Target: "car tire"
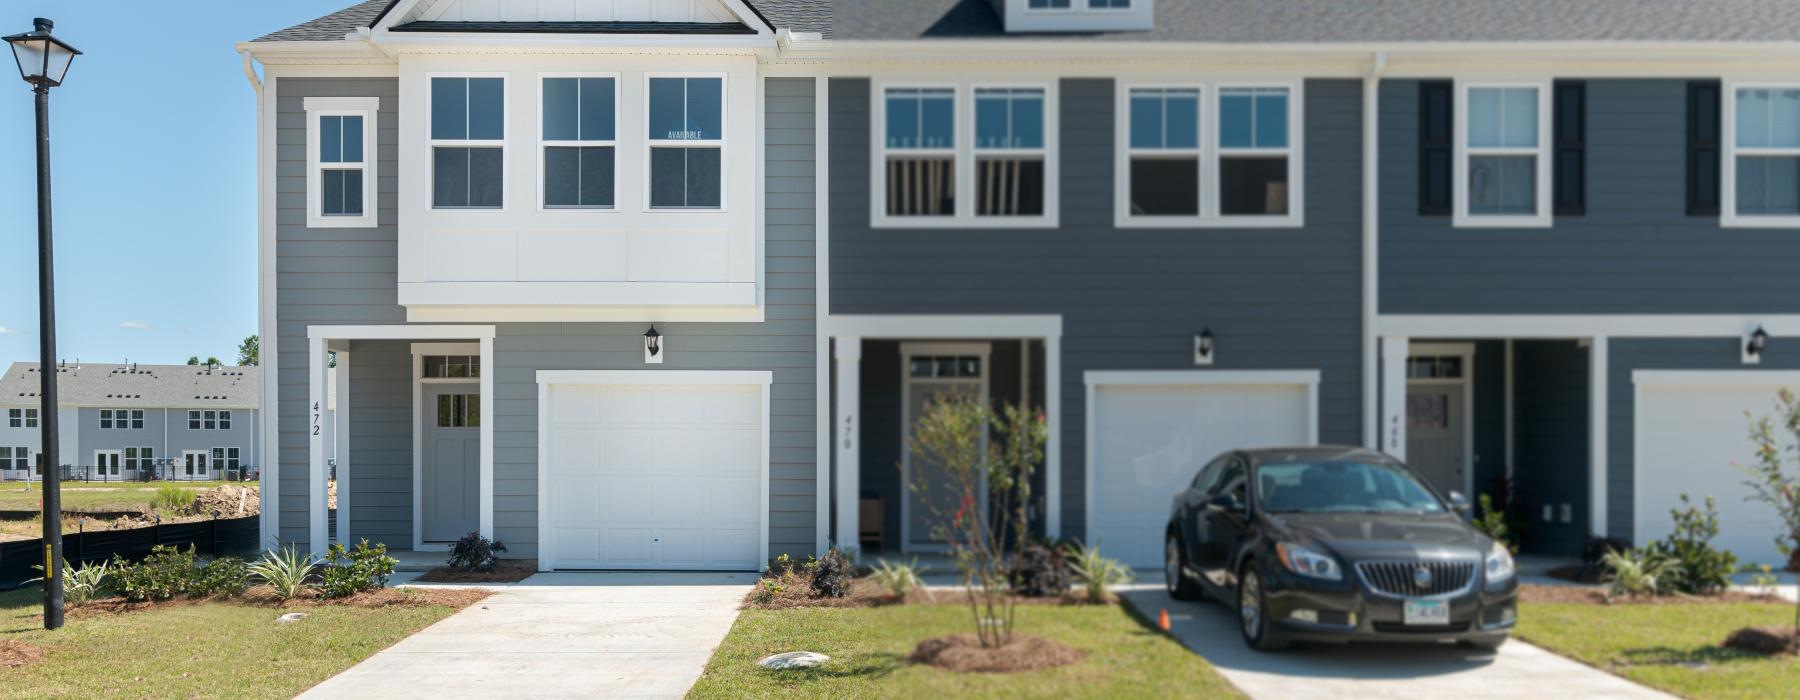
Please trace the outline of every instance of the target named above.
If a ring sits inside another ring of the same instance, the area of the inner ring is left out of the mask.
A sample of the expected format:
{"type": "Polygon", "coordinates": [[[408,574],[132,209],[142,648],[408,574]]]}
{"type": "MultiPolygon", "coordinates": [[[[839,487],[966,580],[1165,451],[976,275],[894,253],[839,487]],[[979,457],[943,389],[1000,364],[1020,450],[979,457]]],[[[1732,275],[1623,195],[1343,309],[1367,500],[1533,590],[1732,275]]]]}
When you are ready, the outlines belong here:
{"type": "Polygon", "coordinates": [[[1178,534],[1170,533],[1165,539],[1164,565],[1167,593],[1176,600],[1201,600],[1204,596],[1203,591],[1198,583],[1182,574],[1186,564],[1178,534]]]}
{"type": "Polygon", "coordinates": [[[1238,595],[1239,627],[1246,645],[1255,651],[1264,652],[1280,651],[1290,644],[1273,625],[1267,612],[1266,597],[1260,576],[1253,563],[1246,562],[1240,574],[1237,587],[1238,595]]]}

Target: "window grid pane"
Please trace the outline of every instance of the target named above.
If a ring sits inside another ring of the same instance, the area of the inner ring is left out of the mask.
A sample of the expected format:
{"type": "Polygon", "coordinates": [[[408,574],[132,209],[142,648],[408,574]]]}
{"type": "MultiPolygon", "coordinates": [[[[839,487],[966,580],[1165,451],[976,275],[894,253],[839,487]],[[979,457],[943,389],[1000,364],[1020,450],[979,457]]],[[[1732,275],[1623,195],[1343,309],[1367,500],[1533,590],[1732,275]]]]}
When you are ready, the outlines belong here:
{"type": "Polygon", "coordinates": [[[1538,129],[1538,89],[1533,87],[1512,88],[1472,88],[1468,91],[1467,144],[1471,148],[1536,148],[1539,142],[1538,129]]]}
{"type": "Polygon", "coordinates": [[[1044,114],[1045,90],[1033,88],[983,88],[975,91],[976,128],[975,145],[976,149],[1041,149],[1044,145],[1044,114]]]}
{"type": "Polygon", "coordinates": [[[1234,149],[1285,149],[1288,145],[1288,90],[1284,88],[1222,88],[1219,92],[1219,147],[1234,149]]]}
{"type": "Polygon", "coordinates": [[[649,138],[653,140],[694,140],[705,141],[722,139],[722,78],[651,78],[650,86],[649,138]]]}
{"type": "Polygon", "coordinates": [[[887,133],[885,146],[891,150],[934,150],[955,148],[954,90],[949,88],[894,88],[887,91],[886,104],[887,133]]]}
{"type": "Polygon", "coordinates": [[[1531,215],[1536,213],[1536,156],[1471,156],[1468,160],[1468,208],[1471,215],[1531,215]]]}

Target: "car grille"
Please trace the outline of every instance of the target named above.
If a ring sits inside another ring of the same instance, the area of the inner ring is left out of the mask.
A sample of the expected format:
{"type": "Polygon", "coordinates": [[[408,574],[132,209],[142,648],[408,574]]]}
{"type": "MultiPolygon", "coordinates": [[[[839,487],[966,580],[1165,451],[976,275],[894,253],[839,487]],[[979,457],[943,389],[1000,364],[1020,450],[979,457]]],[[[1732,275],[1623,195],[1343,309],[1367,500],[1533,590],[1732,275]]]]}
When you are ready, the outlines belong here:
{"type": "Polygon", "coordinates": [[[1366,584],[1376,592],[1396,597],[1425,597],[1451,595],[1467,589],[1473,581],[1477,565],[1470,561],[1448,561],[1427,560],[1423,561],[1382,561],[1357,563],[1357,568],[1366,584]],[[1421,568],[1430,573],[1429,582],[1420,586],[1418,579],[1421,568]]]}

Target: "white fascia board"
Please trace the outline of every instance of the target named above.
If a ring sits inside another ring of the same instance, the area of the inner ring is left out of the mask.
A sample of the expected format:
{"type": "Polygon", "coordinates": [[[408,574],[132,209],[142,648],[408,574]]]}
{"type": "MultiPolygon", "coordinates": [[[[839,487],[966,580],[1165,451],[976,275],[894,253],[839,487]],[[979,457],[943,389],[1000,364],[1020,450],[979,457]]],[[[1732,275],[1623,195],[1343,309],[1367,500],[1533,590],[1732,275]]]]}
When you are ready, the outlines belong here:
{"type": "Polygon", "coordinates": [[[1749,334],[1760,325],[1772,336],[1800,336],[1800,315],[1760,315],[1744,314],[1690,315],[1410,315],[1384,314],[1376,319],[1378,335],[1442,338],[1586,338],[1599,336],[1659,338],[1739,337],[1749,334]]]}
{"type": "Polygon", "coordinates": [[[756,323],[766,320],[763,308],[727,307],[668,307],[628,306],[606,307],[558,305],[509,306],[487,305],[415,305],[407,307],[407,321],[413,323],[580,322],[635,322],[639,321],[680,322],[756,323]]]}
{"type": "Polygon", "coordinates": [[[1276,385],[1317,386],[1321,380],[1321,371],[1315,369],[1293,370],[1218,370],[1196,369],[1189,370],[1091,370],[1083,373],[1084,383],[1091,386],[1213,386],[1276,385]]]}
{"type": "Polygon", "coordinates": [[[308,326],[308,339],[355,340],[391,340],[490,339],[495,338],[495,327],[491,325],[399,325],[337,326],[328,325],[324,326],[308,326]]]}
{"type": "Polygon", "coordinates": [[[382,32],[372,34],[372,41],[385,49],[399,51],[440,49],[449,52],[468,50],[515,52],[531,52],[549,48],[578,50],[623,51],[642,53],[659,49],[712,49],[735,52],[763,49],[773,50],[779,48],[773,35],[740,35],[736,36],[649,34],[553,34],[430,32],[382,32]]]}
{"type": "Polygon", "coordinates": [[[1633,370],[1632,379],[1634,385],[1661,386],[1761,386],[1774,384],[1800,386],[1800,370],[1717,369],[1713,370],[1633,370]]]}
{"type": "Polygon", "coordinates": [[[684,306],[753,307],[757,305],[757,284],[752,282],[481,282],[458,281],[454,282],[398,282],[398,303],[404,306],[427,305],[480,306],[584,304],[597,307],[618,306],[679,307],[684,306]]]}
{"type": "Polygon", "coordinates": [[[538,370],[536,374],[536,383],[546,385],[757,385],[766,387],[772,385],[773,371],[659,370],[538,370]]]}
{"type": "Polygon", "coordinates": [[[1060,338],[1062,334],[1062,316],[1056,315],[831,315],[826,325],[830,335],[842,337],[975,339],[1004,338],[1060,338]]]}

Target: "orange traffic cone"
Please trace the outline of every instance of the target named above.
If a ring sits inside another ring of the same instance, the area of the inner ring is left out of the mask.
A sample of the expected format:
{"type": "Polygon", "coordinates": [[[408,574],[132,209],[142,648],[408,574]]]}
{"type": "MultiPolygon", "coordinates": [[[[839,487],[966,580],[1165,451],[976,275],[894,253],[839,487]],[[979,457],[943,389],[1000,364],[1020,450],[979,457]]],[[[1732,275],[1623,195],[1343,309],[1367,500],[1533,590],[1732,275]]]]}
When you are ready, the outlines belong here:
{"type": "Polygon", "coordinates": [[[1158,618],[1158,625],[1161,630],[1168,633],[1171,629],[1171,623],[1169,614],[1166,608],[1160,610],[1158,618]]]}

